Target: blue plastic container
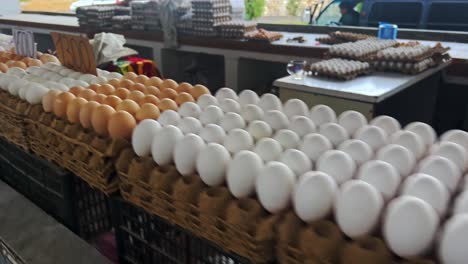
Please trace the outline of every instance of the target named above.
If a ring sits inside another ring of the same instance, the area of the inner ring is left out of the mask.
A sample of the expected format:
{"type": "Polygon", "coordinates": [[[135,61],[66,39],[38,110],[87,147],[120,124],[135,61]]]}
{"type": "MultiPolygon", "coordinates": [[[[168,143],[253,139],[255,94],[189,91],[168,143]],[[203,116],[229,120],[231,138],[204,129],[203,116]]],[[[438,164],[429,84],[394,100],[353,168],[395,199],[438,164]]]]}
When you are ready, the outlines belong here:
{"type": "Polygon", "coordinates": [[[380,23],[379,27],[378,38],[381,39],[390,39],[397,40],[398,26],[394,24],[380,23]]]}

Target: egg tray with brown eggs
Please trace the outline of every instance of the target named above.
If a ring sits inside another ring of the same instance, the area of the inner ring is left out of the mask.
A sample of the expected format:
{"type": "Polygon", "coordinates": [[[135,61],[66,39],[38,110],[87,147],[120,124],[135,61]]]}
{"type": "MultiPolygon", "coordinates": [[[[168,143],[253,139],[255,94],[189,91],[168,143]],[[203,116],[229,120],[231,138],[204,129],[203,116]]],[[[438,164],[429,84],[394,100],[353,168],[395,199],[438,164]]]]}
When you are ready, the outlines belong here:
{"type": "Polygon", "coordinates": [[[233,197],[225,186],[217,187],[210,187],[204,184],[198,175],[183,177],[177,171],[174,165],[159,166],[149,157],[137,157],[131,148],[123,151],[116,164],[118,174],[121,179],[120,191],[124,199],[144,209],[150,213],[157,215],[188,230],[195,235],[199,236],[214,242],[228,252],[233,252],[250,260],[254,263],[268,263],[274,259],[275,233],[274,227],[281,218],[281,214],[273,215],[265,211],[256,198],[237,199],[233,197]]]}
{"type": "Polygon", "coordinates": [[[38,59],[26,57],[18,55],[13,52],[0,52],[0,72],[6,73],[9,68],[18,67],[24,69],[33,66],[40,66],[48,62],[60,63],[56,57],[52,55],[48,54],[43,54],[38,51],[38,59]]]}
{"type": "Polygon", "coordinates": [[[409,62],[385,61],[377,61],[372,63],[373,67],[378,71],[393,72],[398,72],[406,74],[412,74],[410,75],[418,74],[428,69],[437,65],[431,57],[426,59],[415,63],[409,62]]]}
{"type": "Polygon", "coordinates": [[[413,45],[409,46],[404,46],[394,47],[382,50],[372,56],[371,61],[382,61],[405,62],[416,63],[433,57],[437,55],[439,56],[447,53],[450,48],[439,47],[437,46],[432,47],[421,45],[413,45]]]}
{"type": "Polygon", "coordinates": [[[49,117],[38,118],[41,120],[49,120],[50,124],[43,124],[45,129],[51,131],[54,137],[61,137],[63,142],[69,142],[69,147],[54,146],[61,153],[47,154],[47,149],[51,149],[43,139],[38,139],[43,145],[42,149],[45,155],[67,157],[60,160],[64,166],[105,192],[116,191],[118,187],[114,173],[113,165],[121,150],[126,146],[138,121],[145,119],[158,119],[160,111],[171,109],[176,111],[179,105],[187,101],[194,101],[193,96],[197,97],[210,91],[206,87],[199,85],[193,87],[189,84],[185,83],[178,84],[172,80],[163,81],[158,78],[149,78],[145,76],[137,76],[133,74],[128,74],[121,80],[113,79],[104,85],[92,84],[89,88],[77,87],[72,87],[69,92],[50,91],[43,99],[43,106],[46,113],[53,113],[52,123],[49,117]],[[161,87],[162,91],[158,88],[153,85],[161,87]]]}
{"type": "Polygon", "coordinates": [[[356,61],[340,59],[329,59],[331,60],[326,60],[315,63],[309,66],[308,73],[309,75],[316,76],[326,77],[335,79],[346,80],[354,79],[358,76],[368,74],[372,71],[371,67],[368,63],[356,61]]]}

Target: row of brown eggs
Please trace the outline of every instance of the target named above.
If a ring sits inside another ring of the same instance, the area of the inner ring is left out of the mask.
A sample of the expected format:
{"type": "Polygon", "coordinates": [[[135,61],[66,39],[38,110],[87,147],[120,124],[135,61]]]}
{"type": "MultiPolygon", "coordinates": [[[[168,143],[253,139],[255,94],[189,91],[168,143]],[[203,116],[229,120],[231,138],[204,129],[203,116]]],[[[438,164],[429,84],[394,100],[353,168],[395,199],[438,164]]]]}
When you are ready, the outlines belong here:
{"type": "Polygon", "coordinates": [[[60,64],[59,60],[55,56],[48,54],[40,54],[39,59],[36,59],[22,56],[7,52],[0,52],[0,72],[6,73],[9,68],[17,67],[20,68],[25,69],[32,66],[40,66],[45,63],[49,62],[53,62],[59,64],[60,64]]]}

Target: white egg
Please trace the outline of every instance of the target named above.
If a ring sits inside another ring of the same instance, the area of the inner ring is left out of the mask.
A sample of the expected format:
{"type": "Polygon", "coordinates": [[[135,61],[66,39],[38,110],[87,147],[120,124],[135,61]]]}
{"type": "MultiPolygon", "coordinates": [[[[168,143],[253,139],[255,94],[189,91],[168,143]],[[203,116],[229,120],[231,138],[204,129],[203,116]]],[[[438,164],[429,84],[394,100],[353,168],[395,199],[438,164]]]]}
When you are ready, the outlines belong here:
{"type": "Polygon", "coordinates": [[[425,150],[425,146],[421,138],[416,134],[410,131],[398,131],[394,133],[393,133],[391,137],[390,142],[393,144],[400,145],[406,148],[412,152],[417,159],[419,159],[424,154],[425,150]]]}
{"type": "Polygon", "coordinates": [[[52,62],[48,62],[40,66],[43,68],[53,71],[55,71],[56,67],[56,66],[60,66],[56,63],[52,62]]]}
{"type": "Polygon", "coordinates": [[[427,203],[421,199],[411,196],[402,196],[393,200],[388,206],[385,216],[383,230],[385,240],[392,251],[399,256],[407,258],[420,256],[428,250],[432,244],[439,224],[439,218],[435,210],[427,203]]]}
{"type": "Polygon", "coordinates": [[[19,92],[19,89],[28,85],[29,83],[30,82],[21,79],[17,79],[13,81],[9,83],[8,82],[7,88],[8,86],[8,91],[11,95],[16,96],[18,96],[19,92]]]}
{"type": "Polygon", "coordinates": [[[398,188],[400,184],[401,180],[400,176],[397,170],[390,164],[386,162],[378,160],[374,160],[366,162],[362,165],[357,174],[357,178],[370,184],[378,190],[382,195],[385,201],[390,201],[396,194],[398,188]]]}
{"type": "Polygon", "coordinates": [[[296,149],[288,149],[281,155],[280,160],[280,161],[286,165],[295,173],[297,177],[299,177],[307,172],[312,170],[312,164],[309,158],[302,152],[296,149]]]}
{"type": "Polygon", "coordinates": [[[89,86],[89,83],[85,82],[86,81],[77,80],[71,83],[74,86],[78,86],[83,87],[85,88],[89,86]]]}
{"type": "Polygon", "coordinates": [[[225,139],[224,144],[227,150],[231,153],[236,153],[243,150],[250,150],[254,147],[254,142],[252,137],[246,130],[237,128],[230,131],[225,139]]]}
{"type": "Polygon", "coordinates": [[[64,77],[66,78],[61,78],[58,82],[68,86],[70,86],[70,84],[72,84],[75,80],[70,78],[64,77]]]}
{"type": "Polygon", "coordinates": [[[368,124],[368,122],[364,115],[359,112],[350,110],[351,111],[346,111],[341,114],[338,119],[338,123],[344,128],[345,128],[349,135],[353,135],[357,130],[364,126],[368,124]]]}
{"type": "Polygon", "coordinates": [[[336,123],[327,123],[322,125],[321,125],[319,129],[319,133],[326,137],[334,146],[337,146],[346,140],[350,138],[347,132],[343,127],[336,123]]]}
{"type": "Polygon", "coordinates": [[[230,155],[224,146],[216,143],[208,143],[200,152],[197,159],[196,164],[196,168],[199,175],[203,182],[209,186],[218,186],[224,183],[226,177],[226,173],[227,167],[230,161],[230,155]]]}
{"type": "Polygon", "coordinates": [[[241,115],[244,119],[247,122],[251,122],[257,120],[262,120],[264,116],[264,112],[259,106],[251,104],[247,104],[249,105],[242,106],[241,111],[241,115]]]}
{"type": "Polygon", "coordinates": [[[289,119],[295,116],[307,116],[308,114],[308,107],[302,100],[298,99],[290,99],[285,103],[283,107],[283,111],[289,119]]]}
{"type": "Polygon", "coordinates": [[[42,103],[42,97],[48,93],[49,89],[39,84],[30,84],[27,89],[25,97],[26,101],[31,104],[38,104],[42,103]]]}
{"type": "Polygon", "coordinates": [[[299,137],[303,137],[308,134],[317,132],[316,131],[316,127],[312,120],[305,116],[294,116],[290,121],[289,126],[288,128],[296,133],[299,137]]]}
{"type": "Polygon", "coordinates": [[[312,107],[310,111],[309,115],[312,121],[318,126],[328,123],[336,122],[336,114],[333,109],[332,110],[329,106],[323,105],[317,105],[313,107],[312,107]]]}
{"type": "Polygon", "coordinates": [[[181,105],[178,112],[183,117],[191,117],[198,118],[201,112],[201,110],[199,106],[196,103],[192,102],[186,102],[181,105]]]}
{"type": "Polygon", "coordinates": [[[21,68],[17,67],[12,67],[8,69],[7,74],[19,77],[20,78],[25,77],[23,76],[27,75],[26,71],[21,68]]]}
{"type": "Polygon", "coordinates": [[[237,113],[229,112],[224,115],[220,123],[220,126],[227,132],[237,128],[241,128],[242,129],[246,127],[246,123],[244,119],[238,114],[237,113]]]}
{"type": "Polygon", "coordinates": [[[74,71],[70,69],[66,68],[62,69],[58,72],[58,73],[63,76],[68,76],[73,73],[74,73],[74,71]]]}
{"type": "Polygon", "coordinates": [[[202,138],[197,135],[193,134],[186,135],[180,140],[176,142],[174,150],[174,157],[173,157],[176,168],[179,173],[184,176],[189,176],[193,175],[196,171],[196,164],[199,153],[205,145],[205,143],[202,138]]]}
{"type": "Polygon", "coordinates": [[[277,141],[271,138],[262,138],[256,145],[254,149],[254,152],[266,162],[275,161],[279,159],[283,149],[280,143],[277,141]]]}
{"type": "Polygon", "coordinates": [[[199,118],[200,120],[203,125],[212,124],[217,124],[220,122],[224,115],[223,111],[219,107],[214,105],[210,105],[201,113],[199,118]]]}
{"type": "Polygon", "coordinates": [[[117,72],[110,72],[107,77],[109,79],[114,79],[112,78],[118,79],[122,79],[123,77],[123,75],[117,72]]]}
{"type": "Polygon", "coordinates": [[[258,104],[259,100],[259,96],[254,91],[250,90],[243,90],[239,95],[238,101],[240,104],[242,106],[250,104],[254,104],[254,105],[258,104]]]}
{"type": "Polygon", "coordinates": [[[151,143],[157,132],[161,129],[161,125],[156,121],[151,119],[147,119],[140,122],[136,127],[133,132],[132,137],[132,146],[134,151],[138,156],[143,157],[150,155],[151,151],[151,143]]]}
{"type": "Polygon", "coordinates": [[[225,113],[232,112],[240,114],[241,110],[241,108],[240,104],[236,101],[232,99],[228,98],[227,98],[220,101],[220,107],[225,113]]]}
{"type": "Polygon", "coordinates": [[[26,92],[28,91],[28,87],[26,86],[21,86],[18,92],[18,95],[20,99],[25,100],[26,100],[26,92]]]}
{"type": "Polygon", "coordinates": [[[47,81],[49,82],[45,82],[43,85],[52,90],[64,91],[68,91],[69,90],[67,86],[63,84],[57,82],[51,81],[47,81]]]}
{"type": "Polygon", "coordinates": [[[306,222],[311,222],[323,219],[330,214],[334,204],[337,190],[337,185],[333,178],[323,172],[311,171],[302,175],[296,185],[293,198],[294,209],[299,218],[306,222]]]}
{"type": "Polygon", "coordinates": [[[294,132],[290,130],[286,129],[282,129],[282,130],[277,131],[274,137],[274,139],[278,141],[282,146],[284,149],[297,148],[299,147],[300,139],[298,135],[294,132]]]}
{"type": "Polygon", "coordinates": [[[448,206],[450,195],[446,187],[440,181],[433,177],[426,174],[418,173],[410,176],[405,180],[402,186],[401,195],[408,195],[413,196],[419,198],[423,200],[432,206],[436,211],[440,217],[444,216],[448,206]]]}
{"type": "Polygon", "coordinates": [[[197,103],[202,110],[204,110],[209,106],[214,105],[218,105],[218,100],[213,96],[209,94],[204,94],[198,98],[197,103]]]}
{"type": "Polygon", "coordinates": [[[416,164],[416,159],[413,153],[404,147],[399,145],[390,144],[382,148],[377,152],[376,159],[384,161],[390,164],[395,167],[398,171],[401,177],[405,177],[412,173],[416,164]]]}
{"type": "Polygon", "coordinates": [[[311,160],[312,162],[316,162],[323,153],[327,151],[332,149],[333,147],[330,141],[322,135],[313,133],[305,136],[300,146],[300,150],[306,154],[311,160]]]}
{"type": "Polygon", "coordinates": [[[247,128],[248,133],[257,141],[263,138],[267,137],[271,137],[273,133],[273,131],[269,125],[265,122],[263,121],[257,120],[252,122],[251,122],[247,128]]]}
{"type": "Polygon", "coordinates": [[[47,71],[38,66],[30,66],[32,67],[28,67],[25,71],[27,72],[25,73],[34,74],[40,75],[45,73],[47,71]]]}
{"type": "Polygon", "coordinates": [[[151,151],[153,159],[158,165],[162,166],[170,164],[173,160],[173,156],[174,150],[176,143],[180,141],[184,137],[180,129],[172,125],[168,125],[168,126],[161,128],[156,134],[153,139],[151,146],[151,151]]]}
{"type": "Polygon", "coordinates": [[[63,77],[60,76],[62,75],[56,74],[52,74],[49,78],[49,80],[57,82],[59,82],[63,77]]]}
{"type": "Polygon", "coordinates": [[[272,161],[265,165],[261,170],[256,180],[256,190],[259,201],[265,209],[271,213],[278,213],[287,208],[290,204],[296,178],[293,172],[285,165],[283,163],[272,161]]]}
{"type": "Polygon", "coordinates": [[[458,144],[452,142],[446,141],[445,141],[433,146],[430,151],[431,155],[439,156],[444,157],[450,160],[455,163],[460,170],[462,172],[466,170],[468,165],[468,157],[467,153],[463,147],[458,144]]]}
{"type": "Polygon", "coordinates": [[[255,190],[255,185],[256,179],[260,172],[263,166],[263,163],[261,159],[256,153],[249,151],[242,151],[237,153],[229,163],[227,171],[227,185],[231,193],[237,198],[242,198],[250,196],[255,190]]]}
{"type": "Polygon", "coordinates": [[[418,172],[427,174],[436,178],[442,182],[448,189],[452,193],[454,192],[458,184],[461,177],[461,173],[460,172],[454,163],[446,158],[438,156],[429,156],[420,162],[418,172]]]}
{"type": "Polygon", "coordinates": [[[170,125],[177,126],[181,118],[181,117],[178,112],[177,112],[173,110],[165,110],[160,116],[158,120],[159,123],[163,126],[168,126],[170,125]]]}
{"type": "Polygon", "coordinates": [[[42,75],[43,78],[47,80],[50,80],[56,76],[56,73],[48,71],[42,75]]]}
{"type": "Polygon", "coordinates": [[[468,214],[461,214],[453,217],[446,222],[440,238],[439,249],[439,253],[442,263],[451,264],[465,264],[468,258],[468,251],[466,250],[466,246],[468,243],[468,236],[466,235],[468,232],[468,214]]]}
{"type": "Polygon", "coordinates": [[[405,128],[405,130],[413,132],[420,136],[423,141],[424,145],[425,143],[426,148],[429,148],[435,141],[437,137],[436,133],[432,127],[427,124],[420,122],[415,122],[408,124],[405,128]]]}
{"type": "Polygon", "coordinates": [[[226,136],[226,133],[224,129],[218,125],[214,124],[207,124],[200,132],[200,136],[208,143],[214,143],[223,144],[226,136]]]}
{"type": "Polygon", "coordinates": [[[370,121],[370,125],[373,125],[381,128],[388,134],[386,135],[391,135],[395,133],[400,130],[401,130],[401,126],[400,124],[395,118],[388,116],[382,115],[384,116],[379,116],[370,121]]]}
{"type": "Polygon", "coordinates": [[[237,101],[238,99],[238,97],[235,91],[229,88],[223,87],[225,88],[221,88],[216,92],[215,96],[216,98],[220,103],[223,99],[232,99],[237,101]]]}
{"type": "Polygon", "coordinates": [[[269,93],[266,93],[262,95],[258,103],[258,106],[265,112],[267,112],[273,110],[277,110],[281,111],[282,109],[282,104],[279,98],[273,94],[269,93]]]}
{"type": "Polygon", "coordinates": [[[352,139],[345,141],[341,144],[339,145],[338,150],[340,150],[348,154],[356,163],[359,166],[368,161],[372,158],[374,154],[371,147],[366,143],[360,140],[352,139]]]}
{"type": "Polygon", "coordinates": [[[78,78],[82,76],[83,75],[79,72],[73,72],[69,74],[68,73],[67,77],[77,80],[78,78]]]}
{"type": "Polygon", "coordinates": [[[285,129],[288,127],[289,123],[287,116],[285,114],[278,110],[273,110],[266,112],[263,118],[264,121],[269,124],[272,129],[276,131],[283,129],[285,129]]]}
{"type": "Polygon", "coordinates": [[[344,152],[337,150],[328,150],[320,156],[317,162],[317,171],[321,171],[329,175],[334,178],[338,185],[339,185],[349,180],[354,176],[356,169],[356,164],[350,156],[344,152]]]}
{"type": "Polygon", "coordinates": [[[468,214],[468,190],[465,190],[458,195],[454,203],[453,214],[468,214]]]}
{"type": "Polygon", "coordinates": [[[181,119],[178,124],[179,129],[185,134],[191,134],[189,133],[198,134],[202,128],[202,126],[201,122],[197,119],[193,117],[185,117],[181,119]]]}
{"type": "Polygon", "coordinates": [[[387,144],[387,135],[385,131],[379,127],[370,125],[369,125],[362,127],[356,131],[354,138],[357,139],[364,141],[366,143],[375,151],[387,144]]]}
{"type": "Polygon", "coordinates": [[[460,130],[451,130],[446,132],[441,136],[441,141],[448,141],[456,143],[464,147],[468,154],[468,132],[460,130]]]}
{"type": "Polygon", "coordinates": [[[108,79],[104,77],[101,76],[97,77],[96,82],[96,83],[100,84],[104,84],[107,83],[108,79]]]}
{"type": "Polygon", "coordinates": [[[343,184],[338,192],[334,209],[336,222],[337,222],[341,230],[348,236],[352,238],[356,238],[371,234],[375,229],[379,221],[384,206],[384,202],[382,197],[378,190],[371,185],[361,180],[352,180],[343,184]]]}

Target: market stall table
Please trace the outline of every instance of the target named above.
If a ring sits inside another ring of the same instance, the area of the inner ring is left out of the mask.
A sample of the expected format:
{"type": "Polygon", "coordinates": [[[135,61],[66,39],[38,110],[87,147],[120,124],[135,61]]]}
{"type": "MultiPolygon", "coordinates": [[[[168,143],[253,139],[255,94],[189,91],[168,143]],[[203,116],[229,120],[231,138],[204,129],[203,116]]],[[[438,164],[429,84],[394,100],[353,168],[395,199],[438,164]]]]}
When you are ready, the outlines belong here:
{"type": "Polygon", "coordinates": [[[349,109],[356,110],[364,114],[368,119],[378,115],[388,114],[393,116],[404,124],[417,120],[431,124],[436,104],[437,91],[441,80],[442,70],[448,66],[448,62],[416,75],[407,75],[396,73],[376,72],[366,76],[361,76],[355,79],[347,81],[334,80],[320,77],[306,77],[302,80],[297,80],[290,76],[275,80],[274,85],[279,88],[280,98],[284,101],[293,98],[300,98],[311,106],[318,104],[326,104],[333,108],[338,114],[349,109]]]}

